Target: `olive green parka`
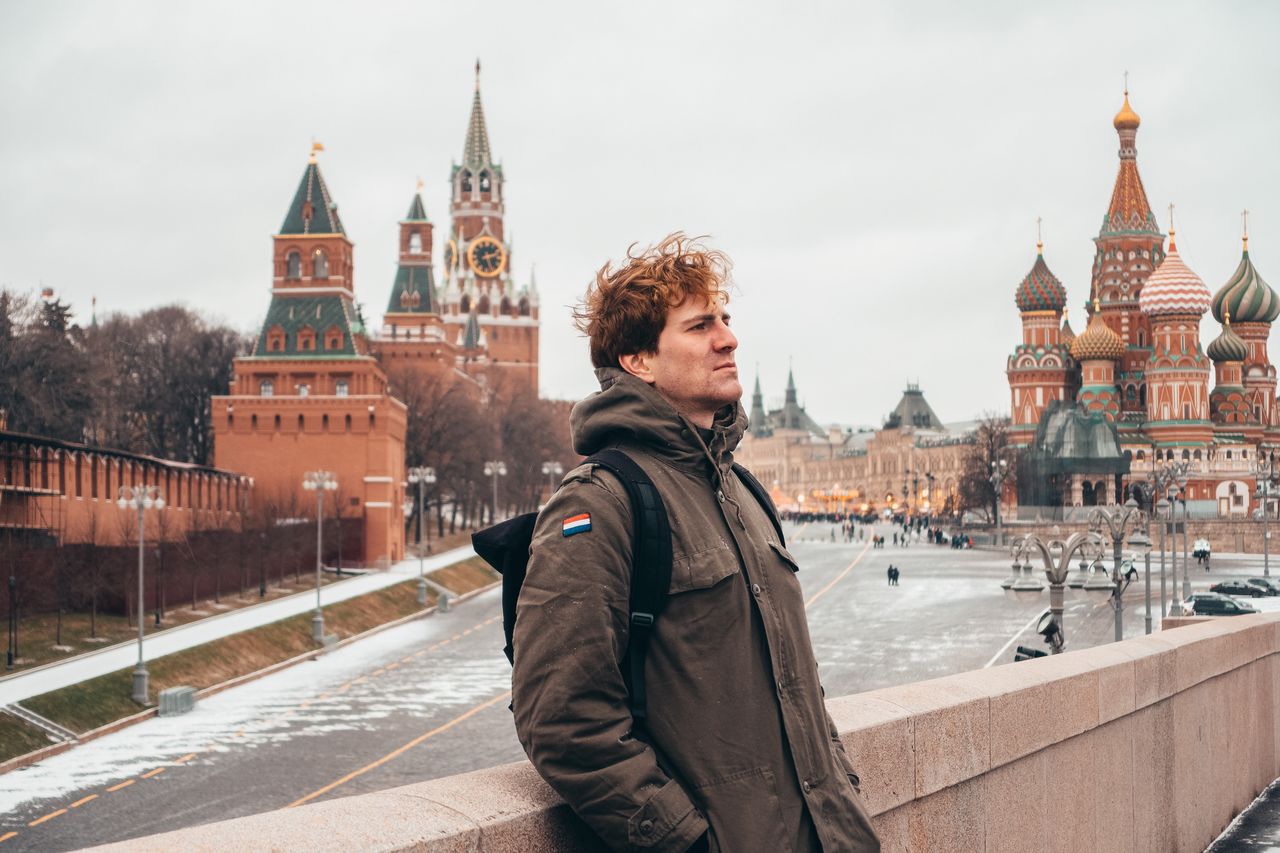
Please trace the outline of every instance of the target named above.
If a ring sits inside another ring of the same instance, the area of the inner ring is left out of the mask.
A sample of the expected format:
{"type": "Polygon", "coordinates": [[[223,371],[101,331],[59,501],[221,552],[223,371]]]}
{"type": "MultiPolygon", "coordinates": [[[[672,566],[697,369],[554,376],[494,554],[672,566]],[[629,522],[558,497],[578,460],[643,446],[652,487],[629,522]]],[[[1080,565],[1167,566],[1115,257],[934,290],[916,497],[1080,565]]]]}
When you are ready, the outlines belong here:
{"type": "Polygon", "coordinates": [[[610,446],[624,450],[647,472],[664,500],[672,531],[673,573],[666,608],[657,621],[646,659],[649,720],[641,737],[634,736],[621,663],[627,646],[633,522],[625,487],[610,473],[587,464],[571,471],[539,517],[519,602],[514,641],[513,707],[518,735],[535,768],[613,850],[684,851],[705,835],[712,851],[875,851],[880,847],[855,786],[856,777],[825,708],[794,559],[779,540],[769,516],[731,469],[732,452],[747,429],[740,405],[721,410],[711,431],[697,429],[648,384],[618,369],[597,370],[603,390],[576,405],[571,416],[575,450],[585,456],[610,446]],[[591,529],[566,535],[564,521],[587,513],[591,529]]]}

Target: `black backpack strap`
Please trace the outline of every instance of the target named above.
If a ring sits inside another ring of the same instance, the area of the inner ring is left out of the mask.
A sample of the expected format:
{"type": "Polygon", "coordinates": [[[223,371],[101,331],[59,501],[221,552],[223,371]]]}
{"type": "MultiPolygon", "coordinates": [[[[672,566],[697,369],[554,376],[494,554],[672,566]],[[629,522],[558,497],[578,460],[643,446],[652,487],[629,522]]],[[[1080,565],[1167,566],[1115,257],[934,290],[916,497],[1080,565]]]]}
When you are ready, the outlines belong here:
{"type": "Polygon", "coordinates": [[[664,503],[652,481],[639,465],[623,452],[609,447],[588,458],[586,462],[601,465],[617,476],[626,489],[632,509],[634,525],[628,644],[626,652],[630,707],[634,719],[642,724],[647,715],[647,699],[644,676],[644,664],[655,623],[666,603],[670,584],[673,562],[670,526],[664,503]]]}
{"type": "Polygon", "coordinates": [[[779,515],[771,497],[761,484],[750,471],[738,463],[734,463],[732,467],[734,471],[752,494],[759,504],[764,508],[772,523],[779,538],[779,543],[786,548],[785,540],[779,515]]]}

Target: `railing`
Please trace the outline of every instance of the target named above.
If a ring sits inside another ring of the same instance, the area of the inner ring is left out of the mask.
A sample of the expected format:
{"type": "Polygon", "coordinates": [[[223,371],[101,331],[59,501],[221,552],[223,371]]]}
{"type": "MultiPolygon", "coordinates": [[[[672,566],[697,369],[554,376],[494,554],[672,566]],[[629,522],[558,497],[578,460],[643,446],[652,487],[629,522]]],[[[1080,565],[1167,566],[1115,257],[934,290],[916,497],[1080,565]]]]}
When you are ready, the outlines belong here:
{"type": "MultiPolygon", "coordinates": [[[[1280,613],[1213,620],[1101,647],[830,700],[828,708],[862,777],[864,796],[886,851],[1080,850],[1201,851],[1280,771],[1280,613]]],[[[98,850],[141,851],[249,849],[377,850],[593,851],[603,849],[525,762],[481,771],[123,842],[98,850]]]]}

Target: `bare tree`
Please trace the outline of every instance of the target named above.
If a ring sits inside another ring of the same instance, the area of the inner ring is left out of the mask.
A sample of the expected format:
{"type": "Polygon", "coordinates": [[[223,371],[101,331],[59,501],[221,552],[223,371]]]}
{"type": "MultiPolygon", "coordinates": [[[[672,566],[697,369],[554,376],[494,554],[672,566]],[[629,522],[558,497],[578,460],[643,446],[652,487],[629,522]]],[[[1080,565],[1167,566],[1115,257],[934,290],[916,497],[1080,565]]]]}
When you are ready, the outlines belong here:
{"type": "Polygon", "coordinates": [[[998,511],[998,492],[992,481],[993,472],[1003,464],[1011,477],[1015,472],[1017,461],[1008,442],[1009,418],[987,411],[979,421],[975,433],[975,440],[964,456],[958,489],[959,506],[963,510],[983,513],[988,520],[994,520],[998,511]]]}

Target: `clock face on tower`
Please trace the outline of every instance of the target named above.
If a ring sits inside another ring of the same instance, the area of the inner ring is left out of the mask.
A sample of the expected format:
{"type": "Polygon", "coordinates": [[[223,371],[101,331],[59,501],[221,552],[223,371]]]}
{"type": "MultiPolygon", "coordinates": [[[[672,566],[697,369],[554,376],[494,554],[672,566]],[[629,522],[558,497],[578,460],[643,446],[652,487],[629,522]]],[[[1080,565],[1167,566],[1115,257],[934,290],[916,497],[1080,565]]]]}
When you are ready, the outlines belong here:
{"type": "Polygon", "coordinates": [[[485,277],[494,277],[500,273],[505,263],[506,257],[506,252],[502,245],[493,237],[485,235],[477,238],[470,246],[467,257],[470,267],[477,275],[485,277]]]}

